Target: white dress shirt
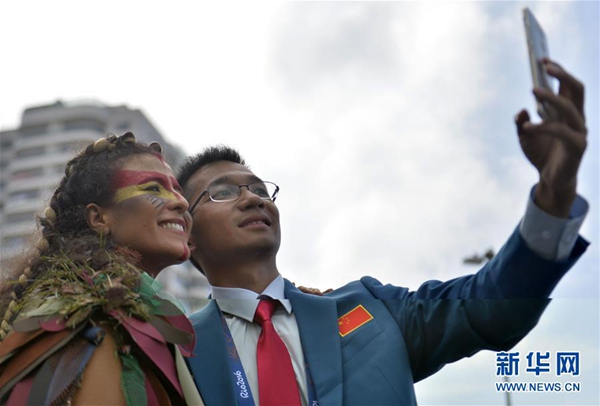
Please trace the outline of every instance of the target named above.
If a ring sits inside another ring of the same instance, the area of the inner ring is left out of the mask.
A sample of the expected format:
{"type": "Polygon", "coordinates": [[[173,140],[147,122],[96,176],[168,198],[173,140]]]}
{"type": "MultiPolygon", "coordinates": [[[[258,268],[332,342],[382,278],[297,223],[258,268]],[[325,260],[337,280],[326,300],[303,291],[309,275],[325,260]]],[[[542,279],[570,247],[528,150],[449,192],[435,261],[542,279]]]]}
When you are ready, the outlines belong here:
{"type": "Polygon", "coordinates": [[[533,199],[535,191],[535,187],[533,187],[530,194],[525,215],[522,220],[519,227],[520,232],[527,246],[543,258],[557,261],[566,259],[571,252],[574,246],[582,224],[589,209],[587,201],[578,195],[572,205],[569,219],[557,218],[546,213],[535,205],[533,199]]]}
{"type": "Polygon", "coordinates": [[[219,307],[222,311],[236,347],[256,404],[260,404],[258,388],[256,353],[257,344],[261,329],[259,325],[253,322],[255,312],[259,302],[259,296],[266,296],[280,301],[282,306],[277,307],[272,317],[273,326],[282,339],[289,351],[303,406],[308,405],[307,380],[304,358],[297,324],[290,301],[284,298],[284,281],[280,274],[260,295],[252,291],[240,288],[232,288],[212,287],[212,298],[216,300],[219,307]]]}

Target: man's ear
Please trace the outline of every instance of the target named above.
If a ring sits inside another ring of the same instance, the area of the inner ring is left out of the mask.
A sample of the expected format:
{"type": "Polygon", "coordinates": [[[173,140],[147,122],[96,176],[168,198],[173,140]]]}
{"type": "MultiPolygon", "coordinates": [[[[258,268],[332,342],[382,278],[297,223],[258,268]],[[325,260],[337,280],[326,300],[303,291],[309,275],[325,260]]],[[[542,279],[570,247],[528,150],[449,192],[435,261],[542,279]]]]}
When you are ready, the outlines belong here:
{"type": "Polygon", "coordinates": [[[94,203],[91,203],[86,206],[85,211],[85,217],[88,224],[91,228],[100,234],[105,235],[105,236],[110,234],[110,224],[109,217],[105,208],[94,203]]]}

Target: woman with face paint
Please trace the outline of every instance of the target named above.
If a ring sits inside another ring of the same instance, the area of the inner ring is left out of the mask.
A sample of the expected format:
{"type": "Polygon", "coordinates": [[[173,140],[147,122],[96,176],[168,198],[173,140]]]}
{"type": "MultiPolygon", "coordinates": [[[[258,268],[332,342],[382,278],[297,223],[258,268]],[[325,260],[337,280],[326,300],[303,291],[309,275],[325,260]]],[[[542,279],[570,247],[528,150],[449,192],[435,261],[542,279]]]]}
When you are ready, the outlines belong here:
{"type": "Polygon", "coordinates": [[[180,307],[161,290],[154,278],[165,267],[185,261],[191,256],[187,241],[192,226],[187,203],[169,165],[162,159],[160,146],[137,143],[132,133],[120,137],[110,136],[96,141],[68,163],[63,178],[39,221],[43,232],[33,252],[10,281],[2,286],[0,338],[0,404],[70,405],[79,404],[109,405],[182,404],[186,402],[176,368],[182,354],[189,355],[194,346],[193,329],[180,307]]]}

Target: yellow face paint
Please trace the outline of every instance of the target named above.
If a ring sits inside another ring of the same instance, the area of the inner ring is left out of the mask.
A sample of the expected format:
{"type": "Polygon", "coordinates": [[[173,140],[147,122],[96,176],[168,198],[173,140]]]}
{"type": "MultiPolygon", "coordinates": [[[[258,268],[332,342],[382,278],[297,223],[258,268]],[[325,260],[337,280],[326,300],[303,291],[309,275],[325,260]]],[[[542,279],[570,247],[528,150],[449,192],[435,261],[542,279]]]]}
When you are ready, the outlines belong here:
{"type": "Polygon", "coordinates": [[[178,198],[171,186],[171,184],[179,186],[175,178],[170,179],[160,172],[120,170],[116,172],[116,178],[113,184],[116,189],[114,200],[115,204],[137,196],[146,195],[153,197],[155,200],[172,200],[178,198]]]}
{"type": "Polygon", "coordinates": [[[123,201],[137,196],[146,195],[150,195],[166,200],[171,200],[176,199],[175,194],[167,190],[162,186],[155,182],[150,182],[145,184],[126,187],[118,189],[115,194],[114,201],[115,203],[119,203],[123,201]]]}

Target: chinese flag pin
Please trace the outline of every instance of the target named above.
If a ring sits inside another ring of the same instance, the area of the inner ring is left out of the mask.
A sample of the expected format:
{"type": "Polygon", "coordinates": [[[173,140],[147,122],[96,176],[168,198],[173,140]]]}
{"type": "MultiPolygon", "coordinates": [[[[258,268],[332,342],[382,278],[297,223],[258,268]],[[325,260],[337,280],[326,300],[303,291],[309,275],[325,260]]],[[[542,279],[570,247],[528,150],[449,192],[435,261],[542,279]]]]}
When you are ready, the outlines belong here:
{"type": "Polygon", "coordinates": [[[339,332],[342,337],[344,337],[368,322],[374,318],[362,305],[358,305],[358,306],[342,316],[338,320],[339,332]]]}

